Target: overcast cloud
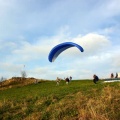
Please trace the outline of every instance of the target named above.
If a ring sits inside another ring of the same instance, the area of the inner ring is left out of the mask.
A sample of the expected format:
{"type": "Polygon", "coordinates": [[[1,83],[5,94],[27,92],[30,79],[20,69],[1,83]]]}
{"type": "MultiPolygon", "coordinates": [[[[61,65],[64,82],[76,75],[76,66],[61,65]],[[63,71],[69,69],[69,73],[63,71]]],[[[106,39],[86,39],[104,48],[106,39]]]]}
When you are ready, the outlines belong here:
{"type": "Polygon", "coordinates": [[[21,71],[24,70],[27,72],[27,77],[33,77],[45,79],[50,79],[54,80],[57,76],[63,78],[71,75],[75,79],[92,79],[93,74],[97,74],[101,78],[109,77],[111,72],[115,73],[120,71],[120,39],[119,41],[120,35],[120,0],[99,0],[101,1],[93,0],[55,0],[20,0],[0,0],[0,53],[0,76],[2,77],[9,78],[15,76],[21,76],[21,71]],[[48,55],[50,51],[54,46],[65,41],[70,42],[74,42],[80,45],[84,48],[84,53],[80,52],[77,48],[71,48],[65,51],[59,55],[55,62],[51,63],[48,60],[48,55]]]}

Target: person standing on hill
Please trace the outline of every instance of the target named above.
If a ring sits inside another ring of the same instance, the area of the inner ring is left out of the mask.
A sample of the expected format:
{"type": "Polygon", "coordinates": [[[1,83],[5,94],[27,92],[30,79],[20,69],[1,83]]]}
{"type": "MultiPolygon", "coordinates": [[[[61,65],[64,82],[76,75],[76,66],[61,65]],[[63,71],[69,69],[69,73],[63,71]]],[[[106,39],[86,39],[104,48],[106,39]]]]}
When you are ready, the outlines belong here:
{"type": "Polygon", "coordinates": [[[71,75],[69,80],[71,81],[72,79],[71,75]]]}
{"type": "Polygon", "coordinates": [[[55,85],[59,85],[59,84],[61,80],[58,76],[56,79],[57,84],[55,85]]]}
{"type": "Polygon", "coordinates": [[[65,80],[67,85],[68,85],[69,81],[69,80],[68,76],[65,80]]]}
{"type": "Polygon", "coordinates": [[[111,74],[111,79],[115,78],[114,77],[114,74],[112,72],[111,74]]]}
{"type": "Polygon", "coordinates": [[[94,74],[93,77],[93,82],[96,84],[99,79],[98,76],[94,74]]]}
{"type": "Polygon", "coordinates": [[[115,78],[118,78],[118,74],[117,72],[115,78]]]}

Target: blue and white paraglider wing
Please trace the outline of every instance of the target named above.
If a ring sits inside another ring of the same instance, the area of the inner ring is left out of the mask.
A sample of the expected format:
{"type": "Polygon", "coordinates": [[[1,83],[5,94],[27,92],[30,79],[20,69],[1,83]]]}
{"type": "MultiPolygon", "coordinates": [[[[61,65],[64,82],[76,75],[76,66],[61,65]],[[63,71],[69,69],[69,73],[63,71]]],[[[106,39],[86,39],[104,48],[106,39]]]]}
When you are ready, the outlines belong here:
{"type": "Polygon", "coordinates": [[[56,58],[57,58],[59,54],[63,52],[65,50],[71,47],[76,47],[82,52],[85,50],[79,45],[75,43],[71,42],[65,42],[60,44],[59,44],[54,47],[50,52],[48,58],[50,62],[54,62],[56,58]]]}

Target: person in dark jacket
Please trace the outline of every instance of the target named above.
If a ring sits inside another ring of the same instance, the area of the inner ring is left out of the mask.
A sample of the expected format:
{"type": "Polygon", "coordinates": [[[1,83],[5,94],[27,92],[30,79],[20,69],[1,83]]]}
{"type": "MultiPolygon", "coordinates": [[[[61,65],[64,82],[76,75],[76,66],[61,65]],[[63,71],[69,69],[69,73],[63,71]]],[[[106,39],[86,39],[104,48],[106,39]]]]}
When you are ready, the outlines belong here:
{"type": "Polygon", "coordinates": [[[94,74],[93,77],[93,82],[96,84],[99,79],[98,76],[94,74]]]}
{"type": "Polygon", "coordinates": [[[68,76],[65,80],[67,85],[68,85],[69,81],[69,80],[68,76]]]}

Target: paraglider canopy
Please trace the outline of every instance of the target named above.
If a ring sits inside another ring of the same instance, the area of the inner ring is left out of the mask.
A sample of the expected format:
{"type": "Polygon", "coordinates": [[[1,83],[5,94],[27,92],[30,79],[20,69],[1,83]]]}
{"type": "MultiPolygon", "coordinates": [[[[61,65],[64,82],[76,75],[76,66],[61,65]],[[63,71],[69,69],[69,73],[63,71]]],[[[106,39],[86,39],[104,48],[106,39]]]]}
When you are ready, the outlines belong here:
{"type": "Polygon", "coordinates": [[[71,42],[65,42],[60,44],[59,44],[54,47],[50,52],[48,58],[50,62],[54,62],[56,58],[57,58],[60,53],[67,49],[71,47],[76,47],[82,52],[85,50],[79,45],[75,43],[71,42]]]}

